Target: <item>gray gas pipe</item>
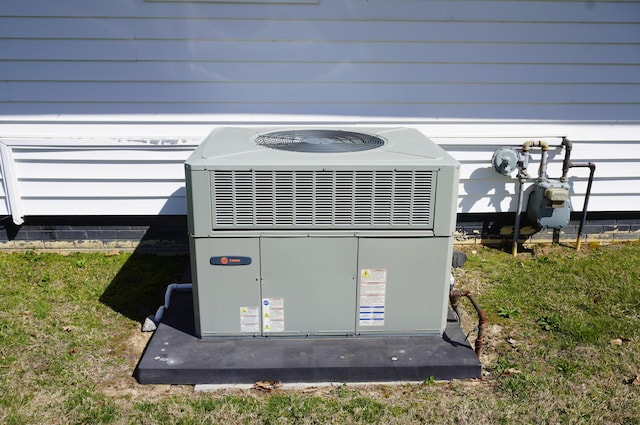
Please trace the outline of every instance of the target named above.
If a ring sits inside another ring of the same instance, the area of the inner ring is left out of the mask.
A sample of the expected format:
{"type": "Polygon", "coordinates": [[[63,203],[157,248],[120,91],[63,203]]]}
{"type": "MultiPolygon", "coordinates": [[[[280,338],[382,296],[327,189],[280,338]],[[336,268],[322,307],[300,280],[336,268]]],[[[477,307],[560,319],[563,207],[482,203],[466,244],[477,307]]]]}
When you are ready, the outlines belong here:
{"type": "Polygon", "coordinates": [[[546,176],[549,145],[544,141],[528,141],[523,144],[519,152],[513,148],[501,147],[493,155],[492,162],[494,169],[502,175],[509,176],[515,169],[519,170],[516,176],[519,184],[517,204],[512,245],[512,254],[517,257],[520,225],[524,193],[524,186],[529,176],[527,169],[530,157],[530,149],[535,148],[541,148],[541,158],[537,178],[534,184],[534,188],[529,197],[527,208],[527,215],[530,220],[536,222],[538,228],[550,228],[559,229],[567,225],[570,220],[571,205],[569,195],[568,170],[574,167],[588,167],[590,172],[576,244],[576,250],[580,249],[582,234],[586,219],[587,209],[596,165],[592,163],[572,163],[570,159],[572,144],[568,139],[563,137],[561,145],[565,150],[561,179],[551,179],[546,176]]]}

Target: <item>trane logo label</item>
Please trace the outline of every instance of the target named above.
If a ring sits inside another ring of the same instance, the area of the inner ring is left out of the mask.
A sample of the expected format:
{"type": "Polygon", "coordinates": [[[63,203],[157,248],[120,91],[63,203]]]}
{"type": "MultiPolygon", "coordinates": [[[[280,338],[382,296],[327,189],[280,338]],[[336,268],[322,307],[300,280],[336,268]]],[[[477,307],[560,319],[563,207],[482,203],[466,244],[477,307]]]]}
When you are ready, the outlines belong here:
{"type": "Polygon", "coordinates": [[[432,171],[278,171],[211,171],[212,205],[213,228],[315,228],[319,227],[338,228],[415,228],[432,229],[436,173],[432,171]]]}
{"type": "Polygon", "coordinates": [[[220,266],[231,266],[250,265],[252,261],[251,257],[243,256],[215,256],[210,258],[210,264],[220,266]]]}

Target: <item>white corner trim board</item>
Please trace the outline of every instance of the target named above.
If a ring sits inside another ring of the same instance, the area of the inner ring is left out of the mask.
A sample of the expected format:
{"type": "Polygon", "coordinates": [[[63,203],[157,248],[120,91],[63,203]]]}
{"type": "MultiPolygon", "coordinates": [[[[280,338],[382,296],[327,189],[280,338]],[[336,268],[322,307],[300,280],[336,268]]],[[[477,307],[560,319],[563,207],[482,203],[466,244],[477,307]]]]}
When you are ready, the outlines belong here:
{"type": "Polygon", "coordinates": [[[5,144],[0,142],[0,170],[3,176],[2,181],[6,198],[7,208],[12,218],[13,223],[20,226],[24,221],[24,217],[21,206],[21,199],[18,188],[18,183],[14,168],[14,162],[11,148],[5,144]]]}

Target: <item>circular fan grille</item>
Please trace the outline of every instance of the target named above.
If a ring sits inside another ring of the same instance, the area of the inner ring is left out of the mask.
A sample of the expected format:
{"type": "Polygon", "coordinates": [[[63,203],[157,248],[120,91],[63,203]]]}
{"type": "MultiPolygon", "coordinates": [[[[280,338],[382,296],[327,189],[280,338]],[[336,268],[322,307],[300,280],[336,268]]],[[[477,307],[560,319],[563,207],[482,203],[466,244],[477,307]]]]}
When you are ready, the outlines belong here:
{"type": "Polygon", "coordinates": [[[273,149],[297,152],[320,152],[325,153],[354,152],[368,150],[380,147],[384,144],[384,140],[378,137],[361,133],[336,130],[289,130],[268,133],[258,136],[256,140],[257,145],[273,149]]]}

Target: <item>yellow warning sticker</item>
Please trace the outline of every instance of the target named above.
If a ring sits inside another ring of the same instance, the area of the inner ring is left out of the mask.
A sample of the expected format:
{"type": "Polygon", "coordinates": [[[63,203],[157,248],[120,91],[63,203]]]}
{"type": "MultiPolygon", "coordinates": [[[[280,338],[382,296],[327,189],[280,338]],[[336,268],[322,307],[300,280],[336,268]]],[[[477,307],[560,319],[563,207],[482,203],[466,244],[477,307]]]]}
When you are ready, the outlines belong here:
{"type": "Polygon", "coordinates": [[[260,333],[260,314],[258,306],[240,306],[240,324],[241,332],[246,333],[260,333]]]}
{"type": "Polygon", "coordinates": [[[362,282],[379,282],[386,283],[387,277],[387,269],[361,269],[360,277],[362,282]]]}
{"type": "Polygon", "coordinates": [[[285,332],[284,309],[284,298],[264,298],[262,302],[262,314],[263,332],[285,332]]]}

